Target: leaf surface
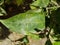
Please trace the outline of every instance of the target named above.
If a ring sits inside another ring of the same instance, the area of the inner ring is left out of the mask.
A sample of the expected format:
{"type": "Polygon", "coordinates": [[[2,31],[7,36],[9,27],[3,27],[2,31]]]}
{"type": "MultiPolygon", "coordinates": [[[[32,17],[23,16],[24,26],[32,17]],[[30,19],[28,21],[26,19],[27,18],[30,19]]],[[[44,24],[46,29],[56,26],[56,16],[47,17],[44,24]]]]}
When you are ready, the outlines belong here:
{"type": "Polygon", "coordinates": [[[37,1],[33,1],[35,2],[30,5],[32,5],[41,7],[45,7],[49,4],[49,0],[35,0],[37,1]]]}
{"type": "Polygon", "coordinates": [[[10,28],[10,31],[24,34],[27,34],[27,32],[31,32],[32,33],[37,32],[34,30],[35,28],[43,30],[45,27],[45,13],[41,12],[39,12],[31,10],[25,13],[19,14],[8,19],[2,20],[0,20],[9,30],[10,28]]]}

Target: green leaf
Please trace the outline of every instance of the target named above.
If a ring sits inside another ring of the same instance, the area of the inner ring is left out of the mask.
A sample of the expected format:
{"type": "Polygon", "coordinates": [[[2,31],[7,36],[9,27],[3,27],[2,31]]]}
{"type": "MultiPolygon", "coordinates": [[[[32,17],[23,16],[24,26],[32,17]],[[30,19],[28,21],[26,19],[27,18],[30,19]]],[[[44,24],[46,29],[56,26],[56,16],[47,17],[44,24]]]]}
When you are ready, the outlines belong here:
{"type": "Polygon", "coordinates": [[[33,1],[35,2],[30,5],[34,6],[45,7],[49,4],[49,0],[35,0],[37,1],[33,1]]]}
{"type": "Polygon", "coordinates": [[[20,6],[18,5],[23,4],[24,0],[16,0],[17,5],[20,6]]]}
{"type": "Polygon", "coordinates": [[[4,0],[0,0],[0,4],[1,6],[4,2],[4,0]]]}
{"type": "Polygon", "coordinates": [[[19,33],[28,35],[27,32],[35,33],[36,31],[33,29],[37,28],[43,30],[45,27],[45,13],[43,12],[37,12],[37,9],[36,11],[34,10],[35,11],[31,10],[25,13],[19,14],[8,19],[2,20],[0,20],[6,27],[10,29],[10,31],[16,32],[19,33]]]}
{"type": "Polygon", "coordinates": [[[1,7],[0,8],[0,16],[7,15],[6,11],[1,7]]]}
{"type": "Polygon", "coordinates": [[[52,44],[54,45],[60,45],[60,41],[57,41],[52,44]]]}

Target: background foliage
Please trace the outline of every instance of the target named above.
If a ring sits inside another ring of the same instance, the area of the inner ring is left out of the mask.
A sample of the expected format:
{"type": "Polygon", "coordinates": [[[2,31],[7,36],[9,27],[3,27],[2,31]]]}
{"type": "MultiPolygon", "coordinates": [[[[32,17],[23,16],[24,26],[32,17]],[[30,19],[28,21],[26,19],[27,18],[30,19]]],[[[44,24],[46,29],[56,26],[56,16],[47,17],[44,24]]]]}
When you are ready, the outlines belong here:
{"type": "Polygon", "coordinates": [[[7,28],[9,31],[10,32],[14,32],[25,35],[25,36],[22,41],[26,43],[30,41],[26,41],[28,40],[27,37],[29,36],[36,40],[37,39],[38,41],[41,37],[41,39],[46,37],[47,39],[46,43],[43,45],[60,45],[60,1],[58,0],[28,0],[30,1],[26,0],[0,0],[0,32],[1,32],[3,28],[4,32],[7,28]]]}

